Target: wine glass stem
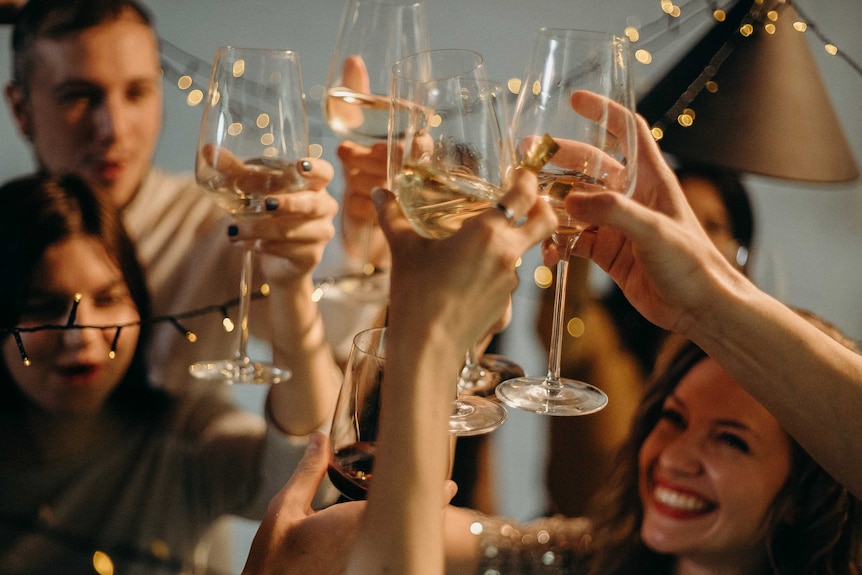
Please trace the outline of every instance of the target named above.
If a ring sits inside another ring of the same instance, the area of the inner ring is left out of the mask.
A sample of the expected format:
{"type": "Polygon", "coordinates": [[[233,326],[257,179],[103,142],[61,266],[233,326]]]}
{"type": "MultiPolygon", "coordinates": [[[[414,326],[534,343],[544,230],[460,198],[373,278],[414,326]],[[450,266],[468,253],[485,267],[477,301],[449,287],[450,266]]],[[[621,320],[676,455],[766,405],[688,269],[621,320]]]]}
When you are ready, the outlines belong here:
{"type": "Polygon", "coordinates": [[[473,344],[465,354],[465,364],[460,374],[459,389],[469,389],[472,387],[476,387],[484,375],[484,371],[479,364],[477,346],[473,344]]]}
{"type": "Polygon", "coordinates": [[[375,266],[371,261],[371,240],[373,229],[373,223],[369,220],[364,220],[361,225],[359,241],[361,271],[363,275],[372,275],[375,270],[375,266]]]}
{"type": "Polygon", "coordinates": [[[577,235],[564,235],[561,242],[557,241],[560,259],[557,264],[556,279],[551,338],[549,356],[548,372],[546,378],[547,384],[551,387],[561,388],[560,377],[560,367],[564,321],[564,313],[569,260],[577,235]]]}
{"type": "Polygon", "coordinates": [[[243,262],[240,283],[239,318],[239,341],[237,355],[237,360],[242,368],[247,366],[250,362],[247,352],[249,328],[248,329],[252,286],[252,278],[254,263],[254,242],[245,242],[244,247],[243,262]]]}

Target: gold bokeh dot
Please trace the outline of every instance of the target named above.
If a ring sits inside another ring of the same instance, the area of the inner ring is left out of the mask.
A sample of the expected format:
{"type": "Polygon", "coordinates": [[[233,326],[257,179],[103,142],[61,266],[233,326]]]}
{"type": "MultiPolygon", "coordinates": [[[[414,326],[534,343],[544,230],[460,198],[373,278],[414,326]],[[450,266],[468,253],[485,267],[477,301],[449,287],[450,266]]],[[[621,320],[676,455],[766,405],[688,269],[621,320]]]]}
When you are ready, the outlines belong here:
{"type": "Polygon", "coordinates": [[[521,84],[521,79],[517,78],[512,78],[507,81],[507,86],[509,90],[512,94],[517,94],[520,92],[521,84]]]}
{"type": "Polygon", "coordinates": [[[442,123],[442,117],[438,114],[434,114],[430,119],[428,124],[432,127],[439,127],[442,123]]]}
{"type": "Polygon", "coordinates": [[[624,32],[625,36],[632,42],[637,42],[640,38],[638,29],[633,26],[627,26],[624,32]]]}
{"type": "Polygon", "coordinates": [[[270,123],[270,116],[266,113],[262,113],[256,118],[256,123],[257,127],[262,129],[267,127],[270,123]]]}
{"type": "Polygon", "coordinates": [[[203,92],[199,89],[194,89],[189,92],[186,99],[187,105],[191,106],[195,106],[201,103],[204,97],[203,92]]]}
{"type": "Polygon", "coordinates": [[[769,34],[774,34],[776,30],[776,26],[772,23],[768,23],[764,26],[764,30],[769,34]]]}
{"type": "Polygon", "coordinates": [[[832,44],[828,43],[824,46],[825,51],[829,54],[835,56],[833,55],[837,55],[838,51],[838,47],[832,44]]]}
{"type": "Polygon", "coordinates": [[[228,134],[232,136],[236,136],[242,133],[243,127],[241,123],[235,122],[230,125],[227,130],[228,134]]]}
{"type": "Polygon", "coordinates": [[[710,80],[705,83],[705,88],[708,92],[712,93],[716,93],[718,91],[719,87],[718,83],[714,80],[710,80]]]}
{"type": "Polygon", "coordinates": [[[567,333],[573,337],[578,338],[584,334],[585,330],[585,324],[583,320],[578,317],[574,317],[569,320],[566,325],[566,329],[567,333]]]}
{"type": "Polygon", "coordinates": [[[271,292],[271,288],[269,284],[267,283],[263,283],[260,288],[260,292],[263,296],[267,297],[269,296],[271,292]]]}
{"type": "Polygon", "coordinates": [[[718,22],[724,22],[726,19],[726,12],[721,9],[717,9],[713,11],[713,18],[718,22]]]}
{"type": "Polygon", "coordinates": [[[270,133],[265,133],[261,135],[260,141],[262,145],[267,146],[271,145],[274,141],[274,135],[270,133]]]}
{"type": "Polygon", "coordinates": [[[320,158],[323,153],[323,147],[319,144],[310,144],[308,150],[309,156],[313,158],[320,158]]]}
{"type": "Polygon", "coordinates": [[[807,23],[806,23],[802,21],[797,21],[793,23],[793,27],[796,31],[801,32],[805,32],[807,29],[807,23]]]}
{"type": "Polygon", "coordinates": [[[753,34],[754,30],[754,27],[750,24],[746,23],[740,27],[739,31],[741,35],[747,37],[753,34]]]}
{"type": "Polygon", "coordinates": [[[651,134],[655,141],[659,141],[663,139],[664,135],[664,133],[663,129],[657,126],[651,128],[651,134]]]}
{"type": "Polygon", "coordinates": [[[160,539],[154,539],[150,546],[150,550],[153,556],[163,560],[169,559],[170,555],[170,549],[168,545],[164,540],[160,539]]]}
{"type": "Polygon", "coordinates": [[[553,284],[553,272],[547,266],[541,265],[535,268],[533,275],[535,284],[542,289],[547,289],[553,284]]]}
{"type": "Polygon", "coordinates": [[[277,158],[279,155],[279,148],[272,146],[268,146],[263,149],[263,156],[267,158],[277,158]]]}
{"type": "Polygon", "coordinates": [[[535,81],[533,84],[532,89],[532,94],[537,96],[541,93],[542,89],[541,83],[539,81],[535,81]]]}
{"type": "Polygon", "coordinates": [[[233,76],[237,78],[242,76],[244,74],[245,64],[244,60],[240,59],[233,63],[232,72],[233,76]]]}
{"type": "Polygon", "coordinates": [[[193,81],[190,75],[183,75],[178,78],[177,85],[181,90],[186,90],[192,85],[193,81]]]}
{"type": "Polygon", "coordinates": [[[100,575],[113,575],[114,571],[114,566],[113,562],[108,554],[102,551],[95,551],[93,555],[92,562],[94,570],[100,575]]]}
{"type": "Polygon", "coordinates": [[[639,63],[644,64],[650,64],[653,58],[651,53],[647,50],[643,49],[638,49],[635,53],[635,58],[639,63]]]}

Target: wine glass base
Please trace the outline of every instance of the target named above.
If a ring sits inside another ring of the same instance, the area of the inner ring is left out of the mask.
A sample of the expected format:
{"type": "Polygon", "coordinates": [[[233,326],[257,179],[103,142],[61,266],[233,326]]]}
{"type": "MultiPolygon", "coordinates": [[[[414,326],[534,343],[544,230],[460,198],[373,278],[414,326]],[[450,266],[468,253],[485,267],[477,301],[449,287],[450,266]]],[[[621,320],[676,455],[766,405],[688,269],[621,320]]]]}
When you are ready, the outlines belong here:
{"type": "Polygon", "coordinates": [[[470,436],[488,433],[500,427],[508,419],[508,413],[503,405],[491,400],[472,396],[463,396],[458,401],[460,405],[455,413],[449,417],[449,433],[458,436],[470,436]]]}
{"type": "Polygon", "coordinates": [[[291,371],[287,369],[281,369],[265,363],[251,361],[246,364],[233,359],[211,361],[199,362],[189,365],[189,373],[197,379],[213,381],[219,381],[230,384],[274,384],[283,382],[291,378],[291,371]]]}
{"type": "Polygon", "coordinates": [[[545,377],[538,378],[522,377],[503,382],[496,389],[496,396],[506,405],[519,409],[541,414],[560,416],[577,416],[590,414],[601,410],[607,405],[608,399],[606,394],[594,386],[575,380],[561,378],[556,386],[552,386],[545,377]]]}

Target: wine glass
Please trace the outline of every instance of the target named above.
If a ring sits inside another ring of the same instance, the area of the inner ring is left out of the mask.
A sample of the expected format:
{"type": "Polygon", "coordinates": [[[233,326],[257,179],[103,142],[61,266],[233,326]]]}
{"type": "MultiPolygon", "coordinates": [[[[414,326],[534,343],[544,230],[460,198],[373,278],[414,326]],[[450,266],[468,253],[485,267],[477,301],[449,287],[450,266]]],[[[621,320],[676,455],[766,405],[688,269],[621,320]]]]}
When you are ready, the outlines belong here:
{"type": "Polygon", "coordinates": [[[501,383],[496,390],[497,397],[508,406],[549,415],[585,415],[602,409],[608,400],[604,392],[587,383],[560,377],[560,352],[562,343],[564,299],[569,256],[584,225],[572,219],[565,210],[563,200],[569,192],[601,191],[608,190],[630,195],[636,176],[636,141],[635,108],[628,43],[624,38],[599,32],[543,28],[539,30],[533,52],[522,83],[513,118],[513,130],[518,154],[527,154],[543,134],[550,134],[560,148],[539,173],[540,196],[553,207],[559,219],[559,225],[552,237],[561,258],[557,266],[554,309],[548,371],[545,376],[515,378],[501,383]],[[572,102],[578,91],[592,92],[606,98],[597,119],[591,119],[574,112],[572,102]],[[608,112],[614,105],[627,111],[622,125],[608,123],[608,112]]]}
{"type": "Polygon", "coordinates": [[[337,401],[330,433],[332,453],[328,469],[328,474],[332,483],[346,497],[353,500],[365,499],[372,472],[379,418],[381,386],[385,361],[385,347],[386,327],[366,329],[355,335],[350,349],[343,382],[337,401]]]}
{"type": "MultiPolygon", "coordinates": [[[[326,95],[323,113],[327,123],[338,137],[366,147],[387,141],[388,134],[390,74],[393,64],[402,57],[428,49],[428,44],[424,0],[347,0],[325,83],[326,95]]],[[[362,225],[358,245],[359,272],[345,274],[336,280],[337,287],[355,298],[366,301],[384,301],[388,292],[388,278],[379,272],[371,262],[370,251],[373,222],[367,219],[362,225]]]]}
{"type": "MultiPolygon", "coordinates": [[[[501,86],[488,80],[482,57],[478,53],[466,50],[448,49],[422,52],[406,57],[393,65],[389,149],[389,184],[407,218],[420,235],[430,238],[445,238],[456,232],[466,219],[493,207],[502,196],[509,170],[514,165],[514,154],[507,129],[506,95],[501,86]]],[[[460,394],[461,387],[457,380],[449,431],[456,435],[472,435],[489,432],[503,424],[508,416],[505,408],[497,402],[483,397],[460,394]]]]}
{"type": "MultiPolygon", "coordinates": [[[[244,48],[224,46],[217,50],[204,107],[197,147],[195,172],[198,183],[209,192],[220,207],[235,217],[243,219],[262,218],[268,215],[263,202],[268,195],[300,190],[305,182],[296,169],[297,161],[308,154],[308,127],[298,54],[292,51],[244,48]]],[[[290,377],[289,370],[251,360],[247,354],[248,324],[255,242],[246,241],[240,287],[239,320],[239,341],[236,357],[195,363],[190,366],[190,373],[197,378],[239,383],[278,383],[290,377]]]]}

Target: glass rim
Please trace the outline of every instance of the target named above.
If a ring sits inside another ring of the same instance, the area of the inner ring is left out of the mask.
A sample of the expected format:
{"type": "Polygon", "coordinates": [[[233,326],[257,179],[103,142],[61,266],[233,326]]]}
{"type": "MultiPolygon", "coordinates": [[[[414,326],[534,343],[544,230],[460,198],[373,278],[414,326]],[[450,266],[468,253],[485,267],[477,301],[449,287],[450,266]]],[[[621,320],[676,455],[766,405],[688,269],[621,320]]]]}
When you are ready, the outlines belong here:
{"type": "Polygon", "coordinates": [[[352,345],[354,349],[366,355],[372,356],[378,359],[385,360],[385,346],[380,345],[385,338],[386,332],[386,326],[380,326],[365,329],[360,331],[355,334],[352,340],[352,345]],[[364,341],[366,338],[376,334],[381,334],[373,339],[377,349],[372,349],[368,344],[373,342],[364,341]]]}
{"type": "Polygon", "coordinates": [[[542,36],[546,36],[566,38],[581,36],[585,39],[589,39],[591,37],[595,39],[604,39],[628,43],[629,39],[626,36],[606,31],[571,28],[547,27],[541,27],[537,29],[537,35],[542,36]]]}
{"type": "Polygon", "coordinates": [[[458,48],[442,48],[436,49],[425,50],[411,54],[400,59],[395,62],[392,67],[392,72],[393,76],[403,80],[420,83],[450,79],[466,75],[476,70],[484,67],[484,57],[478,52],[472,49],[458,48]],[[406,62],[418,60],[420,57],[425,58],[433,57],[445,53],[458,53],[474,56],[474,66],[457,73],[452,73],[442,77],[430,78],[422,78],[412,74],[408,74],[401,69],[406,62]]]}

